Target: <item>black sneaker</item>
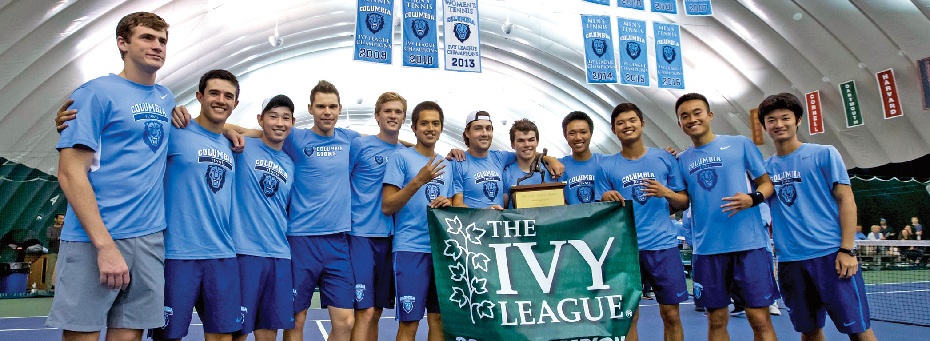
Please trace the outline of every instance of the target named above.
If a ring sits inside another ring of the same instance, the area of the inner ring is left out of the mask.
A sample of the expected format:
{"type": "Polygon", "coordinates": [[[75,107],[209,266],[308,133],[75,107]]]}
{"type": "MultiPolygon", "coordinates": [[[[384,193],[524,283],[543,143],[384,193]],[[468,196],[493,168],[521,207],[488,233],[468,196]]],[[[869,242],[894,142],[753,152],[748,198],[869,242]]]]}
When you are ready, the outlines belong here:
{"type": "Polygon", "coordinates": [[[706,310],[705,308],[701,306],[695,305],[695,311],[700,312],[705,312],[706,310]]]}
{"type": "Polygon", "coordinates": [[[729,315],[734,317],[741,316],[745,315],[745,309],[742,307],[740,307],[736,306],[729,314],[729,315]]]}

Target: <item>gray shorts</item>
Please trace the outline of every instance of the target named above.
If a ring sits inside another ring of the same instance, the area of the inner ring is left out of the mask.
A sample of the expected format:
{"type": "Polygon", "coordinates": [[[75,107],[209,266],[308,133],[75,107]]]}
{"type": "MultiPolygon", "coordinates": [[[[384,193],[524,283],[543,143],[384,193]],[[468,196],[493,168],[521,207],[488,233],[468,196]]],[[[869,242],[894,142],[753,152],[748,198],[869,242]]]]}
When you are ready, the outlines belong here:
{"type": "Polygon", "coordinates": [[[159,328],[165,324],[164,315],[164,236],[162,231],[148,235],[114,241],[129,267],[130,284],[125,290],[111,289],[100,283],[96,249],[91,243],[62,241],[56,269],[55,294],[46,326],[72,331],[85,332],[93,332],[108,328],[139,329],[159,328]]]}

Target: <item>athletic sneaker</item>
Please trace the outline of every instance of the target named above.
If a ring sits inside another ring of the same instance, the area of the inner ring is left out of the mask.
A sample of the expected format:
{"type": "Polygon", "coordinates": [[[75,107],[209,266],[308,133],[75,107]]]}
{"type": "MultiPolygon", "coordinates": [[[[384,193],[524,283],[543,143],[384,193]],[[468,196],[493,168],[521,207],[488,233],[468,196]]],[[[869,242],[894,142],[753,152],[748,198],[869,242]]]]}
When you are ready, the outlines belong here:
{"type": "Polygon", "coordinates": [[[701,312],[705,312],[707,310],[702,306],[698,306],[700,305],[695,304],[695,311],[701,312]]]}
{"type": "Polygon", "coordinates": [[[740,306],[734,306],[734,308],[729,314],[734,317],[740,316],[744,316],[745,314],[745,308],[740,306]]]}
{"type": "Polygon", "coordinates": [[[773,315],[777,316],[781,315],[777,301],[776,302],[769,306],[769,311],[771,315],[773,315]]]}

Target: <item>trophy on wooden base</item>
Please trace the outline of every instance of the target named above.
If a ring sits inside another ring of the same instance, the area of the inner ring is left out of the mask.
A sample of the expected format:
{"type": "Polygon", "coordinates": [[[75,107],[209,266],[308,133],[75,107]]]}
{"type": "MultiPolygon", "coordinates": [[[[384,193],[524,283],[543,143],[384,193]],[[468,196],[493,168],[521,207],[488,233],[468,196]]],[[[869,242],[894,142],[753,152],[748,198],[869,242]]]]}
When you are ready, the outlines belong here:
{"type": "Polygon", "coordinates": [[[513,208],[529,208],[565,205],[563,190],[565,182],[545,182],[545,168],[542,161],[548,151],[544,148],[542,153],[536,155],[530,166],[529,173],[517,180],[517,185],[510,187],[510,197],[514,201],[513,208]],[[521,182],[535,176],[538,172],[541,184],[520,185],[521,182]]]}

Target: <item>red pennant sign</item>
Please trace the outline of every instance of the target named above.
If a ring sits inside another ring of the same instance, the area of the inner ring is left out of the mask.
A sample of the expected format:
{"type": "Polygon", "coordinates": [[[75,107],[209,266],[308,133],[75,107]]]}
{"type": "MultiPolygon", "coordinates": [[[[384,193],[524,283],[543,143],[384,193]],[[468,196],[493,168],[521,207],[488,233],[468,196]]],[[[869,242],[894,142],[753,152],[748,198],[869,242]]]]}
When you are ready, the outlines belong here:
{"type": "Polygon", "coordinates": [[[888,69],[883,71],[876,73],[883,110],[885,119],[903,116],[903,108],[901,105],[898,94],[897,87],[893,71],[893,69],[888,69]]]}
{"type": "Polygon", "coordinates": [[[825,132],[824,131],[822,113],[822,109],[819,90],[804,94],[807,106],[809,129],[809,134],[813,135],[825,132]]]}

